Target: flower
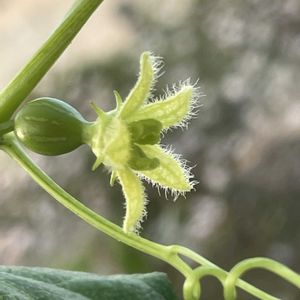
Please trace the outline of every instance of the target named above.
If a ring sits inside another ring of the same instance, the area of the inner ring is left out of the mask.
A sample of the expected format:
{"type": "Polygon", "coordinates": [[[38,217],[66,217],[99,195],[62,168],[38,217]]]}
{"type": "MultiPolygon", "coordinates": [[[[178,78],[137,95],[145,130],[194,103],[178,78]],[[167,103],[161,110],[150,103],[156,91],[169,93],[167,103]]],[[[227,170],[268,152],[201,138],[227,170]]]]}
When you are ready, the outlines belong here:
{"type": "Polygon", "coordinates": [[[123,102],[118,92],[114,91],[116,102],[116,109],[106,113],[93,103],[93,107],[99,117],[89,129],[89,144],[96,158],[93,168],[94,170],[102,163],[111,171],[111,186],[117,180],[121,185],[126,201],[126,213],[122,229],[127,233],[133,232],[138,233],[142,219],[146,214],[145,206],[147,202],[143,186],[142,179],[146,179],[152,183],[172,192],[176,196],[192,190],[195,182],[189,168],[183,160],[169,149],[159,144],[161,133],[172,127],[185,127],[190,119],[195,115],[195,109],[198,105],[199,94],[199,88],[187,81],[180,84],[167,91],[165,96],[158,99],[152,99],[152,92],[162,66],[162,60],[148,52],[143,52],[140,58],[140,73],[136,84],[123,102]]]}

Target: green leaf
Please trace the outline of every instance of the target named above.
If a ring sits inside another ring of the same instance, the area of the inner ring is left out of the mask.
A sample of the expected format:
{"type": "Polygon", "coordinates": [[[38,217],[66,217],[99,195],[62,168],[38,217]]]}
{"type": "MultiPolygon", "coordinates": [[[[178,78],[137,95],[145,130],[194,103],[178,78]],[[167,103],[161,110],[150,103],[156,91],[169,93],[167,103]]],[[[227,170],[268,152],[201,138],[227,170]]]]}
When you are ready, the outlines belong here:
{"type": "Polygon", "coordinates": [[[29,300],[121,300],[178,300],[166,275],[162,273],[137,274],[131,275],[124,275],[102,276],[81,272],[76,272],[43,268],[15,267],[8,267],[2,266],[0,269],[0,299],[29,300]]]}

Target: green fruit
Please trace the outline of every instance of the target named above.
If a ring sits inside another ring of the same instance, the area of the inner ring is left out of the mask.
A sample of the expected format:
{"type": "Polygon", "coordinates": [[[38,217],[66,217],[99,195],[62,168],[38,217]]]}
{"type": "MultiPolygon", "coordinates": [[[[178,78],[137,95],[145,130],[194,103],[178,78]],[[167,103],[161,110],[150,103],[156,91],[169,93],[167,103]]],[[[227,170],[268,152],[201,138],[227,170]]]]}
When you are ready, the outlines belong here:
{"type": "Polygon", "coordinates": [[[15,133],[18,138],[26,147],[35,152],[45,155],[58,155],[70,152],[83,144],[82,137],[83,127],[88,123],[81,115],[78,111],[68,104],[60,100],[52,98],[40,98],[29,102],[18,112],[15,118],[15,133]]]}

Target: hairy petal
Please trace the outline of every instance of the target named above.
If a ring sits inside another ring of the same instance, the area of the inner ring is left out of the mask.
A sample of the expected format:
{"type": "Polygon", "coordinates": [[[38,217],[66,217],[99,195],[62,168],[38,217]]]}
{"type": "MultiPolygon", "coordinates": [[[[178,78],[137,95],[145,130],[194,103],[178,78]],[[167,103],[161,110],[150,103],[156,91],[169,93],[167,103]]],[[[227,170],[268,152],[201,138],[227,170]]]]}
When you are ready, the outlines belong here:
{"type": "Polygon", "coordinates": [[[150,118],[159,120],[162,124],[163,128],[166,129],[173,126],[185,126],[188,120],[195,115],[194,109],[199,106],[197,102],[199,98],[200,93],[198,88],[186,82],[179,87],[174,87],[173,91],[167,93],[166,97],[158,100],[143,107],[137,112],[127,119],[131,122],[150,118]]]}
{"type": "Polygon", "coordinates": [[[159,145],[139,145],[146,155],[151,158],[158,158],[160,163],[158,167],[152,170],[138,171],[138,174],[148,179],[153,183],[166,189],[169,189],[176,194],[179,193],[184,193],[188,191],[192,190],[193,186],[195,182],[189,180],[193,177],[189,170],[191,169],[186,166],[184,161],[180,160],[179,156],[174,154],[169,150],[162,149],[159,145]]]}
{"type": "Polygon", "coordinates": [[[140,72],[138,80],[136,84],[131,91],[127,97],[120,112],[120,116],[123,118],[127,118],[133,113],[137,111],[149,98],[159,71],[161,67],[161,62],[158,58],[154,56],[149,52],[143,52],[140,58],[140,72]]]}
{"type": "Polygon", "coordinates": [[[146,201],[144,193],[144,189],[141,180],[137,177],[133,171],[128,168],[122,168],[124,169],[117,170],[116,174],[122,187],[123,193],[125,197],[126,201],[126,213],[123,224],[123,229],[125,233],[133,232],[137,232],[140,227],[140,223],[146,213],[145,210],[146,201]]]}

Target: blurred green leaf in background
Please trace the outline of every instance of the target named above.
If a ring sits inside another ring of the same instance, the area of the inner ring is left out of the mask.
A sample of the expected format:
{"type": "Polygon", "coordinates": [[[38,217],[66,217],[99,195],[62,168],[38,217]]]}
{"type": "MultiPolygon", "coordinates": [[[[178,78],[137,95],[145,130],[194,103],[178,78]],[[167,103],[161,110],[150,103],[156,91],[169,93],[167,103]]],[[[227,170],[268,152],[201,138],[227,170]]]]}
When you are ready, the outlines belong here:
{"type": "Polygon", "coordinates": [[[0,292],[0,296],[9,299],[21,299],[25,300],[33,299],[48,300],[46,299],[67,300],[102,300],[100,299],[123,300],[150,300],[154,299],[159,300],[178,300],[169,281],[165,275],[161,273],[154,273],[129,275],[99,276],[92,274],[80,272],[74,272],[44,268],[8,267],[0,267],[0,277],[1,281],[0,292]]]}

